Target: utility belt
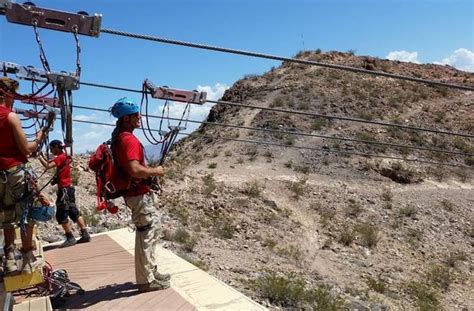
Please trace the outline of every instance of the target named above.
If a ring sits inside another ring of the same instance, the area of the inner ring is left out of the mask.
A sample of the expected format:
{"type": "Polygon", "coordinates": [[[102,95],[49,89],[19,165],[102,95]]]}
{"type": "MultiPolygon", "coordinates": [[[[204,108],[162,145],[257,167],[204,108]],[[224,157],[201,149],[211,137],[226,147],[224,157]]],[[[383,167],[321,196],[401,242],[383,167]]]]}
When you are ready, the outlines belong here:
{"type": "Polygon", "coordinates": [[[0,170],[0,182],[3,183],[7,183],[8,179],[8,176],[11,175],[15,174],[22,170],[24,170],[31,167],[30,163],[22,163],[15,166],[8,168],[9,169],[0,170]]]}

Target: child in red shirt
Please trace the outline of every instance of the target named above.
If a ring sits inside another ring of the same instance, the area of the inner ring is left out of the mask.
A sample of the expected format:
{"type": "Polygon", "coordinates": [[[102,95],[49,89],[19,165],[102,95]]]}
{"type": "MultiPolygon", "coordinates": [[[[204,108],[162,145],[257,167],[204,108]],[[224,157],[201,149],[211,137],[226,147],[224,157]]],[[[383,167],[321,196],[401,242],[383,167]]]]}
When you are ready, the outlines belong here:
{"type": "Polygon", "coordinates": [[[66,238],[65,242],[59,247],[66,247],[75,245],[77,243],[83,243],[90,242],[91,238],[87,230],[85,222],[76,205],[75,198],[75,189],[72,184],[71,169],[70,165],[73,160],[64,153],[64,146],[62,142],[58,140],[54,140],[49,143],[51,153],[55,156],[52,160],[48,161],[42,155],[38,158],[42,164],[46,169],[50,169],[56,167],[56,174],[52,184],[57,183],[58,187],[56,205],[57,209],[56,218],[59,224],[61,224],[65,232],[66,238]],[[71,226],[68,218],[77,223],[81,231],[81,237],[77,242],[71,230],[71,226]]]}

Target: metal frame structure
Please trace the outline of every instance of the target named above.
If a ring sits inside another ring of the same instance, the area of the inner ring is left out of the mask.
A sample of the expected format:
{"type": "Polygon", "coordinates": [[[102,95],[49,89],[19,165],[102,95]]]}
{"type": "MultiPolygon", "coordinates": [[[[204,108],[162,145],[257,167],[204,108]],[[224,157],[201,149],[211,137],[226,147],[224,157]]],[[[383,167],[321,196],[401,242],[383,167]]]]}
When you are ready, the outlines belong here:
{"type": "Polygon", "coordinates": [[[39,69],[32,66],[23,66],[15,63],[2,61],[0,64],[1,69],[4,73],[8,73],[13,74],[20,79],[39,82],[50,83],[57,87],[62,87],[66,90],[78,90],[80,86],[79,79],[74,72],[48,72],[42,69],[39,69]]]}
{"type": "Polygon", "coordinates": [[[56,10],[54,10],[38,7],[31,3],[21,4],[14,3],[10,0],[0,0],[0,14],[5,15],[8,22],[26,25],[30,26],[35,25],[38,27],[48,29],[66,32],[75,32],[79,34],[95,37],[99,37],[101,27],[102,15],[97,13],[90,17],[86,12],[73,13],[56,10]]]}
{"type": "Polygon", "coordinates": [[[201,105],[206,103],[207,96],[207,92],[199,92],[195,90],[191,91],[168,88],[167,86],[155,87],[152,82],[146,79],[144,83],[148,91],[150,91],[152,97],[157,99],[161,99],[201,105]]]}

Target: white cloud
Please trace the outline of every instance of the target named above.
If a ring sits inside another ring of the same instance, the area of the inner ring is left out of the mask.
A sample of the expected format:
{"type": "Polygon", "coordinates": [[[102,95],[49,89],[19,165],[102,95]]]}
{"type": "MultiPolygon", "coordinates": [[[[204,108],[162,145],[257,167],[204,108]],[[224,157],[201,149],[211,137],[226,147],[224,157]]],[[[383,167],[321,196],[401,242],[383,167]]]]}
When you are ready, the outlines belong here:
{"type": "MultiPolygon", "coordinates": [[[[88,151],[95,151],[99,144],[109,139],[113,128],[108,126],[76,122],[73,129],[74,143],[74,147],[75,153],[82,153],[88,151]]],[[[207,99],[212,100],[217,100],[221,98],[229,86],[217,82],[214,86],[198,86],[196,90],[207,92],[207,99]]],[[[74,114],[73,119],[81,121],[93,121],[114,124],[116,120],[109,115],[106,116],[102,113],[93,112],[89,114],[74,114]]],[[[191,103],[191,108],[189,120],[203,121],[207,116],[213,104],[196,105],[191,103]]],[[[186,103],[176,102],[170,102],[169,113],[169,117],[180,119],[186,106],[186,103]]],[[[149,113],[158,116],[162,116],[162,109],[163,101],[149,100],[149,113]]],[[[150,127],[154,129],[159,129],[160,118],[150,118],[150,127]]],[[[191,132],[197,128],[200,124],[196,123],[187,123],[187,129],[182,132],[191,132]]],[[[142,129],[134,131],[146,146],[148,143],[142,134],[142,129]]],[[[61,139],[61,127],[59,122],[55,128],[54,135],[61,139]]],[[[168,120],[164,119],[162,128],[167,131],[168,120]]],[[[178,121],[171,120],[170,125],[177,125],[178,121]]],[[[142,119],[142,125],[145,125],[145,116],[142,119]]],[[[159,136],[157,132],[152,134],[159,136]]]]}
{"type": "Polygon", "coordinates": [[[74,117],[76,119],[82,121],[89,121],[93,120],[93,116],[91,115],[78,115],[74,117]]]}
{"type": "Polygon", "coordinates": [[[474,72],[474,52],[464,48],[461,48],[454,51],[451,55],[439,62],[433,62],[436,64],[450,65],[458,69],[470,72],[474,72]]]}
{"type": "MultiPolygon", "coordinates": [[[[201,92],[207,92],[207,100],[219,100],[230,86],[223,84],[217,83],[213,86],[198,86],[197,90],[201,92]]],[[[188,120],[202,121],[208,116],[209,112],[213,105],[212,103],[200,105],[193,104],[192,103],[188,120]]],[[[182,117],[186,104],[181,102],[169,102],[169,117],[179,119],[182,117]]],[[[161,116],[164,102],[160,102],[159,106],[156,108],[149,107],[152,115],[161,116]]],[[[150,126],[152,128],[158,129],[159,127],[160,119],[156,118],[149,118],[150,126]]],[[[187,125],[187,132],[195,130],[200,124],[190,122],[187,125]]],[[[162,129],[167,129],[168,124],[168,120],[164,119],[163,122],[162,129]]],[[[177,125],[179,121],[175,120],[170,120],[170,125],[177,125]]],[[[147,121],[142,118],[142,125],[147,121]]],[[[165,118],[168,114],[165,110],[165,118]]],[[[149,105],[154,103],[150,100],[149,105]]],[[[187,114],[183,117],[186,118],[187,114]]],[[[180,125],[183,126],[184,122],[180,125]]]]}
{"type": "Polygon", "coordinates": [[[197,89],[198,91],[203,92],[207,92],[207,99],[212,100],[217,100],[221,98],[226,90],[230,87],[224,84],[217,83],[213,86],[203,86],[199,85],[197,89]]]}
{"type": "Polygon", "coordinates": [[[404,62],[409,62],[419,64],[420,62],[418,59],[418,52],[410,52],[403,50],[399,51],[393,51],[389,53],[386,57],[387,59],[392,60],[396,60],[404,62]]]}

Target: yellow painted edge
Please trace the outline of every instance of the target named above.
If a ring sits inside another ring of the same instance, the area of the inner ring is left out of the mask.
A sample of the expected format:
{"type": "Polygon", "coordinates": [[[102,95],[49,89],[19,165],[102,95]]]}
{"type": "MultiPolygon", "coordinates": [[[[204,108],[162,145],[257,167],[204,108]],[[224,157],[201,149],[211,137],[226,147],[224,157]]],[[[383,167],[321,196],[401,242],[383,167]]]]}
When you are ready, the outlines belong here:
{"type": "MultiPolygon", "coordinates": [[[[200,269],[168,250],[161,247],[157,247],[158,269],[163,273],[170,273],[172,276],[171,280],[172,286],[179,294],[199,310],[266,310],[268,310],[236,290],[200,269]]],[[[108,235],[131,254],[134,255],[134,243],[135,239],[134,234],[126,228],[107,232],[108,235]]]]}

